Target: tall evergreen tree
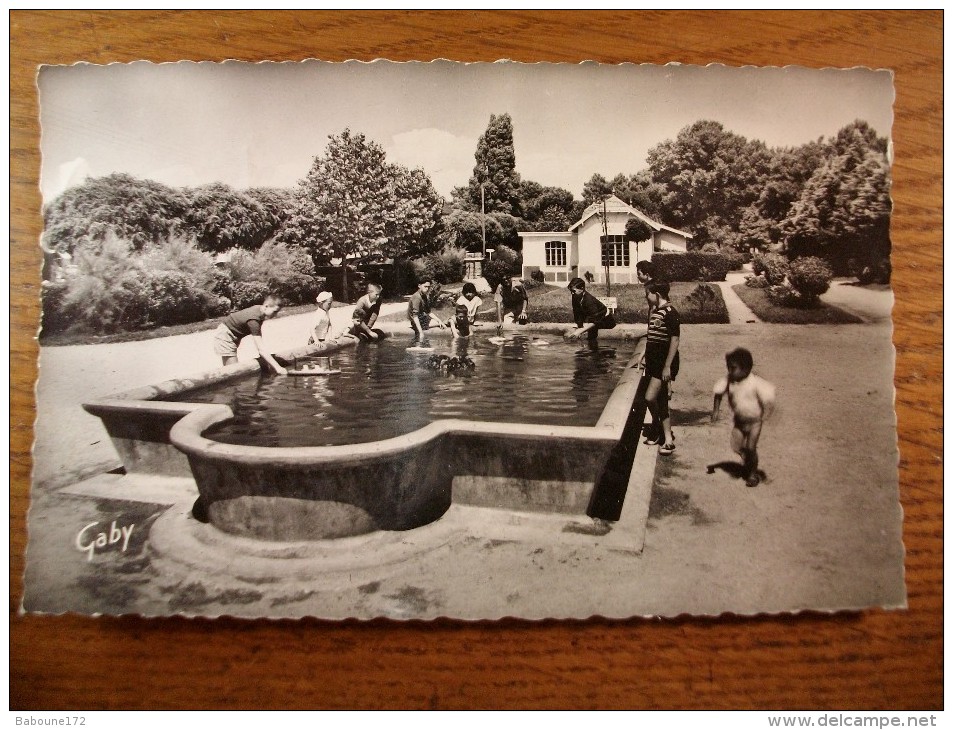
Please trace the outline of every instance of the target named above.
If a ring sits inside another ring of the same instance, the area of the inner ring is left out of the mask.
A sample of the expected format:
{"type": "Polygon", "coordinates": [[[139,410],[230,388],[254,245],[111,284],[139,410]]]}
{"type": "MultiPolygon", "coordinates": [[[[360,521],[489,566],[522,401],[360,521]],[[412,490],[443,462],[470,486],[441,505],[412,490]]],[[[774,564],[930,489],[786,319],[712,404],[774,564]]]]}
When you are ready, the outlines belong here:
{"type": "Polygon", "coordinates": [[[516,170],[516,163],[512,122],[509,114],[491,115],[487,129],[479,139],[475,155],[476,162],[468,186],[470,203],[474,210],[481,211],[481,182],[484,187],[485,212],[499,212],[517,216],[521,215],[520,202],[520,177],[516,170]]]}

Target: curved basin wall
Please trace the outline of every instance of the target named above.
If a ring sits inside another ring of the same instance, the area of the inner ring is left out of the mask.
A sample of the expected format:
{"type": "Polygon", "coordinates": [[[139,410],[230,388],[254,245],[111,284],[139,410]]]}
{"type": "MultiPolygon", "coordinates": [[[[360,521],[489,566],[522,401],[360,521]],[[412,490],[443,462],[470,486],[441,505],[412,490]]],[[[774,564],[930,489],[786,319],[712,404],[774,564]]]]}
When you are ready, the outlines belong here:
{"type": "MultiPolygon", "coordinates": [[[[584,514],[614,448],[618,443],[632,406],[640,372],[627,366],[595,427],[583,427],[440,420],[409,434],[377,442],[342,446],[281,448],[234,445],[209,440],[201,434],[213,424],[233,415],[228,406],[131,400],[129,396],[161,397],[172,391],[170,384],[128,393],[125,398],[85,406],[92,413],[117,415],[127,422],[131,413],[143,423],[154,417],[155,445],[184,455],[199,492],[195,513],[226,532],[265,539],[284,540],[320,539],[360,534],[378,530],[407,530],[430,523],[445,513],[452,501],[511,510],[584,514]]],[[[186,390],[207,384],[192,380],[174,382],[186,390]]],[[[142,445],[126,451],[142,452],[142,445]]]]}

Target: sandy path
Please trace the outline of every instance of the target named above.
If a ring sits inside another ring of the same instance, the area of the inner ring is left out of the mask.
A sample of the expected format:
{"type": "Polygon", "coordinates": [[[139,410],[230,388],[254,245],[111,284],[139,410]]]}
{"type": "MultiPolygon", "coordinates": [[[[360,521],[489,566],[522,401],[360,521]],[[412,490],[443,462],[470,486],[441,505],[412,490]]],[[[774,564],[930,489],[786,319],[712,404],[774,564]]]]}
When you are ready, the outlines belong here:
{"type": "Polygon", "coordinates": [[[855,285],[854,279],[835,279],[826,293],[820,297],[823,302],[839,307],[863,319],[868,322],[879,323],[890,321],[894,299],[893,292],[888,288],[880,286],[863,287],[855,285]]]}

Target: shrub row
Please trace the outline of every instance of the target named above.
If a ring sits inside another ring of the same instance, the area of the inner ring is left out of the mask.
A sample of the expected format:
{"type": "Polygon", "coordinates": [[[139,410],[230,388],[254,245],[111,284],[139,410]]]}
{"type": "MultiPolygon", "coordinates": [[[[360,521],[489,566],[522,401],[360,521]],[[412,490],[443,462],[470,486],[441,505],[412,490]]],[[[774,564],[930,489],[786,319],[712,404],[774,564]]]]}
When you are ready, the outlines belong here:
{"type": "Polygon", "coordinates": [[[294,304],[312,300],[320,284],[313,275],[313,265],[308,252],[269,242],[256,252],[234,252],[231,261],[220,268],[216,267],[210,254],[198,250],[192,241],[172,239],[134,251],[129,241],[109,234],[96,249],[83,249],[55,281],[44,282],[42,292],[42,333],[46,335],[71,330],[105,334],[199,321],[258,303],[269,293],[274,293],[294,304]]]}
{"type": "Polygon", "coordinates": [[[727,273],[732,267],[732,262],[726,254],[695,251],[681,253],[674,253],[658,252],[652,255],[652,259],[658,278],[670,281],[721,281],[725,280],[727,273]]]}
{"type": "Polygon", "coordinates": [[[430,254],[420,259],[411,262],[416,282],[420,280],[427,275],[435,282],[441,284],[448,284],[462,281],[466,273],[465,250],[457,248],[451,248],[441,252],[430,254]]]}
{"type": "Polygon", "coordinates": [[[765,289],[768,299],[777,305],[791,307],[814,307],[819,297],[828,290],[833,276],[833,271],[828,263],[817,257],[803,257],[790,261],[781,254],[770,253],[755,256],[753,263],[754,277],[749,277],[746,283],[749,287],[765,289]]]}

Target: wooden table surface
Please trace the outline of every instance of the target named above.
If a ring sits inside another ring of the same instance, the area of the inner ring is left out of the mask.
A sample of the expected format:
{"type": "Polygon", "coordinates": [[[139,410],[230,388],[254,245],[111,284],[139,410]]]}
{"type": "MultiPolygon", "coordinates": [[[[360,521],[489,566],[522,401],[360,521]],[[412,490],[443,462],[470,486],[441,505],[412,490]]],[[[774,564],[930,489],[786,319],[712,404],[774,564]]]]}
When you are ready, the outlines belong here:
{"type": "Polygon", "coordinates": [[[942,11],[735,12],[669,11],[459,11],[206,12],[11,11],[11,423],[10,699],[12,709],[303,708],[942,709],[942,11]],[[298,60],[311,57],[325,59],[580,61],[847,67],[893,68],[895,76],[893,267],[897,408],[909,610],[784,617],[527,623],[257,621],[19,616],[30,474],[40,270],[39,128],[35,75],[38,64],[189,59],[298,60]]]}

